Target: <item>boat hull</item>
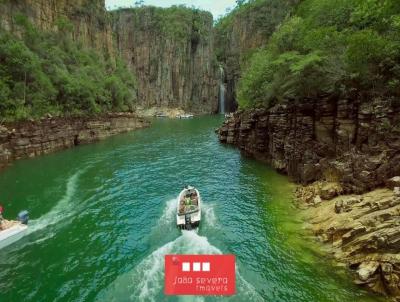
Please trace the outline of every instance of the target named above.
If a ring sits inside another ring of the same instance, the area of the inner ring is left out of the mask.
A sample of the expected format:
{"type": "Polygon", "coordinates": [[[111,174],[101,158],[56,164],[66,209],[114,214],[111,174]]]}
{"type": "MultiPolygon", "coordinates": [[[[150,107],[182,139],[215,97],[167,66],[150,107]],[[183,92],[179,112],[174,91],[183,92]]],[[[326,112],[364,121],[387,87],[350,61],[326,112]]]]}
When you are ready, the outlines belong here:
{"type": "Polygon", "coordinates": [[[189,190],[193,190],[196,192],[197,196],[197,203],[198,207],[197,210],[196,210],[192,212],[180,213],[179,209],[181,200],[186,193],[187,189],[182,190],[178,197],[177,214],[176,218],[177,220],[177,226],[181,229],[187,229],[189,230],[198,227],[200,223],[201,219],[201,207],[202,203],[200,194],[197,189],[196,189],[192,187],[191,186],[189,190]]]}
{"type": "Polygon", "coordinates": [[[201,210],[198,210],[200,211],[194,213],[183,215],[177,215],[177,224],[179,228],[184,229],[190,229],[198,227],[200,223],[201,217],[201,210]],[[190,223],[187,223],[187,216],[190,216],[190,223]]]}
{"type": "Polygon", "coordinates": [[[17,224],[5,230],[0,231],[0,249],[12,244],[22,238],[27,232],[28,226],[26,225],[21,224],[17,224]]]}

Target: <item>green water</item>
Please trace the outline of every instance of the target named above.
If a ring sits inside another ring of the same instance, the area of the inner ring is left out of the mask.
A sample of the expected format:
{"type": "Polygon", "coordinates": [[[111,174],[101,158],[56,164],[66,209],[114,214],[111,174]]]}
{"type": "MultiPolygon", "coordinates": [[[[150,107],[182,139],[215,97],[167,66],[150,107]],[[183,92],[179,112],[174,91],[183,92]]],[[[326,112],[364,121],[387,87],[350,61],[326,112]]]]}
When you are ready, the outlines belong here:
{"type": "Polygon", "coordinates": [[[20,209],[29,209],[31,216],[30,233],[18,242],[0,251],[0,301],[214,301],[222,298],[180,297],[168,298],[163,295],[163,255],[171,253],[234,253],[237,258],[237,295],[225,300],[240,301],[376,301],[351,284],[349,276],[318,252],[302,230],[290,201],[291,186],[286,179],[262,164],[243,157],[236,149],[219,144],[213,130],[223,121],[220,117],[204,117],[191,120],[157,120],[151,128],[114,137],[99,143],[29,160],[18,161],[0,175],[0,200],[5,204],[6,216],[14,217],[20,209]],[[198,232],[179,231],[174,224],[175,197],[186,183],[199,187],[204,203],[203,220],[198,232]]]}

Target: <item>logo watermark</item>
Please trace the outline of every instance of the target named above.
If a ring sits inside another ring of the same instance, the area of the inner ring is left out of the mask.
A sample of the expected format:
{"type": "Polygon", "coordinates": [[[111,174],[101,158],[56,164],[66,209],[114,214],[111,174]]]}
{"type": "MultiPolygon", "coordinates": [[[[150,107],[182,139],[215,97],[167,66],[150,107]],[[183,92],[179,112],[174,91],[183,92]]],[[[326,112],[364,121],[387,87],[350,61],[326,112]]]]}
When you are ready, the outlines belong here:
{"type": "Polygon", "coordinates": [[[165,295],[234,295],[236,292],[235,255],[165,255],[165,295]]]}

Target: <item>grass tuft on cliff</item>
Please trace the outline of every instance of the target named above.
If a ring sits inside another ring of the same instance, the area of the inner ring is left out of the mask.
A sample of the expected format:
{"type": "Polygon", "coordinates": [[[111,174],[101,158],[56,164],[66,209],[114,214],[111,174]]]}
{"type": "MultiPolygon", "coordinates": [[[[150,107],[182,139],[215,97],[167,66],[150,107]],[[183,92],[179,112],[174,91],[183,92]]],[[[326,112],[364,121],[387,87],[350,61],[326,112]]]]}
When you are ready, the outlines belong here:
{"type": "Polygon", "coordinates": [[[121,60],[115,60],[93,49],[85,48],[78,42],[72,40],[73,25],[66,19],[60,19],[55,23],[59,31],[53,32],[41,32],[32,25],[24,15],[16,15],[15,22],[19,28],[20,36],[13,35],[0,28],[0,121],[13,121],[31,118],[35,119],[47,114],[55,116],[73,116],[98,114],[111,111],[127,111],[133,109],[136,99],[136,85],[133,77],[121,60]]]}
{"type": "Polygon", "coordinates": [[[274,32],[266,44],[255,52],[242,66],[243,71],[238,90],[238,99],[240,107],[244,108],[262,106],[269,106],[284,99],[300,100],[306,98],[314,98],[327,94],[347,97],[363,101],[376,97],[396,98],[400,97],[400,2],[396,0],[303,0],[274,32]]]}

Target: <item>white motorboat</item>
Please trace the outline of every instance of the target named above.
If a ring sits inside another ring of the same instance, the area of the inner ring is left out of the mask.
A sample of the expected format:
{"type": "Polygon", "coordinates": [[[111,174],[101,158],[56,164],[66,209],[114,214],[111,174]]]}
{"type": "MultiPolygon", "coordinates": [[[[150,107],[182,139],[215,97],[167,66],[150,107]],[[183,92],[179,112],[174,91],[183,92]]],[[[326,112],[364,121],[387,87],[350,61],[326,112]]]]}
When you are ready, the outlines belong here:
{"type": "Polygon", "coordinates": [[[0,249],[5,247],[17,241],[23,237],[27,232],[28,228],[27,224],[29,219],[27,211],[21,211],[18,216],[18,220],[16,221],[3,220],[1,224],[0,237],[0,249]]]}
{"type": "Polygon", "coordinates": [[[195,188],[191,186],[186,186],[180,193],[178,198],[177,207],[177,226],[182,229],[191,230],[191,229],[199,226],[201,218],[201,202],[202,204],[201,197],[199,191],[195,188]]]}
{"type": "Polygon", "coordinates": [[[167,114],[163,113],[157,113],[156,112],[155,117],[160,118],[167,118],[168,117],[167,114]]]}
{"type": "Polygon", "coordinates": [[[194,115],[192,114],[181,114],[183,115],[179,115],[178,118],[181,119],[190,119],[194,117],[194,115]]]}

